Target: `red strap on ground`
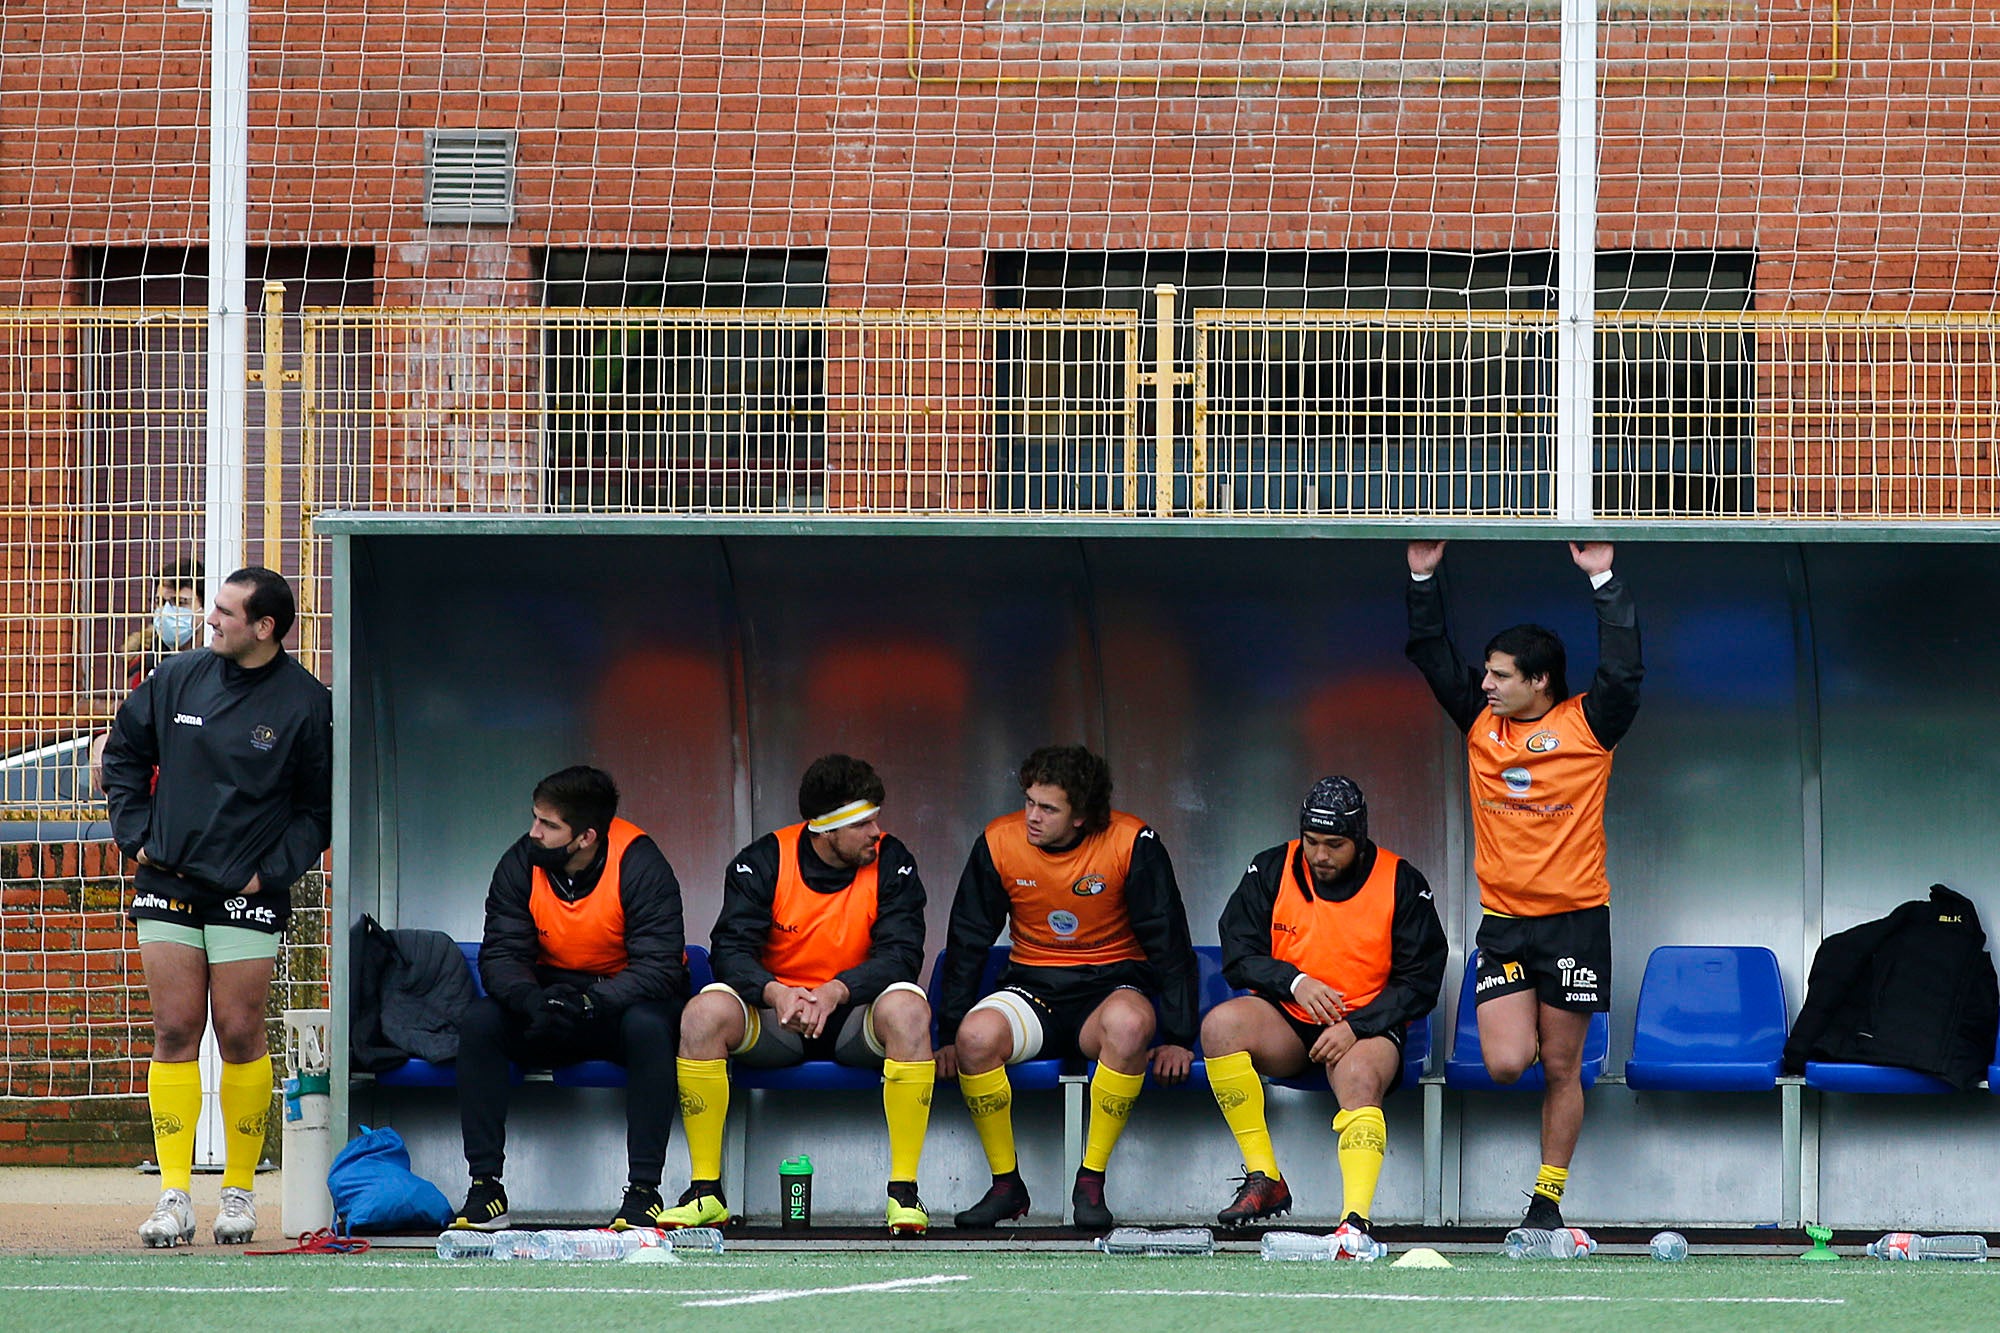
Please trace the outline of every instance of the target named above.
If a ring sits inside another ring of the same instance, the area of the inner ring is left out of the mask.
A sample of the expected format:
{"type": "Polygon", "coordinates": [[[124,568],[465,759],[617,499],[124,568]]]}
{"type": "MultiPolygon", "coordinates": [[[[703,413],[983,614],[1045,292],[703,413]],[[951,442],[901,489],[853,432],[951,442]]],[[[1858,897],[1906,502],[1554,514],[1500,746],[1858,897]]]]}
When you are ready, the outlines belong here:
{"type": "Polygon", "coordinates": [[[265,1256],[319,1254],[356,1254],[368,1251],[371,1243],[367,1239],[338,1235],[328,1227],[301,1235],[296,1245],[289,1249],[245,1250],[246,1256],[265,1256]]]}

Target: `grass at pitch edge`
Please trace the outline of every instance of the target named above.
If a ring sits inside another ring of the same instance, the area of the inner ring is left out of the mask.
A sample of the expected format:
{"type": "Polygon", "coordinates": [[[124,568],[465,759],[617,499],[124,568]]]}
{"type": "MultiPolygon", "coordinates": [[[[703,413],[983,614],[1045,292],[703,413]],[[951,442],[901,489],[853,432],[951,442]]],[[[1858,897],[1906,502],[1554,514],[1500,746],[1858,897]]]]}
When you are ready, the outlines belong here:
{"type": "Polygon", "coordinates": [[[1816,1266],[1789,1260],[1696,1257],[1681,1265],[1603,1256],[1573,1263],[1514,1263],[1496,1256],[1456,1256],[1449,1271],[1397,1270],[1385,1264],[1270,1264],[1236,1253],[1201,1259],[1114,1259],[1082,1254],[874,1253],[726,1254],[671,1266],[445,1263],[423,1254],[257,1258],[208,1253],[0,1259],[0,1309],[11,1329],[284,1328],[290,1330],[395,1328],[398,1333],[524,1328],[553,1333],[695,1318],[723,1329],[796,1333],[802,1326],[1021,1331],[1052,1326],[1154,1333],[1209,1333],[1234,1324],[1265,1330],[1481,1329],[1503,1322],[1549,1333],[1561,1331],[1892,1328],[1898,1333],[1991,1327],[2000,1298],[2000,1265],[1896,1264],[1863,1260],[1816,1266]]]}

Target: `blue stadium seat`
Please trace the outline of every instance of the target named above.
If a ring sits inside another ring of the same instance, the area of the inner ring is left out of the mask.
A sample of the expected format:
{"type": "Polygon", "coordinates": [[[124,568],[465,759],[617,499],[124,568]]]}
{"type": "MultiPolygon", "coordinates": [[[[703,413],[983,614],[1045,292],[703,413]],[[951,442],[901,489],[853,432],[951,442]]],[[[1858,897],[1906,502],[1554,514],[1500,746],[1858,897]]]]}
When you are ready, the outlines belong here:
{"type": "Polygon", "coordinates": [[[1951,1084],[1940,1078],[1903,1068],[1860,1063],[1807,1061],[1805,1068],[1805,1086],[1821,1091],[1856,1094],[1945,1094],[1955,1091],[1951,1084]]]}
{"type": "MultiPolygon", "coordinates": [[[[560,1087],[625,1087],[627,1082],[625,1068],[610,1061],[588,1060],[550,1070],[550,1081],[560,1087]]],[[[391,1087],[454,1087],[456,1083],[455,1069],[451,1064],[435,1065],[425,1061],[412,1059],[399,1068],[376,1075],[377,1085],[391,1087]]],[[[697,945],[688,945],[684,952],[691,979],[691,992],[713,980],[707,950],[697,945]]],[[[482,997],[486,994],[477,964],[481,943],[460,941],[459,946],[472,976],[475,992],[482,997]]],[[[510,1082],[518,1085],[526,1079],[519,1065],[510,1065],[510,1082]]]]}
{"type": "MultiPolygon", "coordinates": [[[[1494,1082],[1483,1064],[1474,1004],[1479,952],[1476,948],[1468,958],[1458,1001],[1452,1048],[1445,1065],[1445,1083],[1452,1088],[1479,1090],[1538,1090],[1545,1087],[1545,1077],[1540,1062],[1530,1066],[1518,1081],[1508,1086],[1494,1082]]],[[[1602,1071],[1608,1057],[1609,1039],[1607,1014],[1599,1012],[1591,1015],[1582,1054],[1581,1084],[1586,1089],[1592,1086],[1602,1071]]]]}
{"type": "Polygon", "coordinates": [[[1638,997],[1632,1056],[1625,1065],[1627,1082],[1632,1088],[1653,1091],[1769,1091],[1776,1086],[1787,1029],[1787,1008],[1777,958],[1768,948],[1723,946],[1661,946],[1650,955],[1638,997]]]}

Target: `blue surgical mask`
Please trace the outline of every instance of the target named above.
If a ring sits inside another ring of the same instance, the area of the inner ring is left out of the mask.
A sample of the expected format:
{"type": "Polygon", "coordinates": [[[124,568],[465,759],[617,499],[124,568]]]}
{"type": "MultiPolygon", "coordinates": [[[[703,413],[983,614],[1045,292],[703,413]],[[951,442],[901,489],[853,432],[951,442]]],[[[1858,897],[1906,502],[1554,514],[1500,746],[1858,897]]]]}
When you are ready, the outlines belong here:
{"type": "Polygon", "coordinates": [[[163,647],[174,650],[186,648],[193,642],[199,617],[193,608],[164,603],[155,610],[153,621],[155,632],[163,647]]]}

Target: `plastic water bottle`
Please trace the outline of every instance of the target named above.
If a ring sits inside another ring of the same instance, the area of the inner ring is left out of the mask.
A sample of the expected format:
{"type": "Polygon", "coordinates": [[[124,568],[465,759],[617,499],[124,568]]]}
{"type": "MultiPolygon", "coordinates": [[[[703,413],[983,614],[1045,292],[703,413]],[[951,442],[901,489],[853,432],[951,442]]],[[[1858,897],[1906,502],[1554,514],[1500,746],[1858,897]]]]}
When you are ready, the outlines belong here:
{"type": "Polygon", "coordinates": [[[1867,1254],[1872,1257],[1895,1260],[1939,1260],[1973,1262],[1985,1262],[1988,1258],[1988,1248],[1984,1238],[1978,1235],[1964,1234],[1928,1237],[1912,1233],[1889,1233],[1867,1246],[1867,1254]]]}
{"type": "Polygon", "coordinates": [[[1516,1228],[1508,1232],[1503,1242],[1503,1253],[1510,1259],[1547,1259],[1568,1260],[1586,1256],[1597,1249],[1596,1241],[1580,1228],[1564,1228],[1552,1230],[1516,1228]]]}
{"type": "Polygon", "coordinates": [[[674,1229],[656,1228],[629,1228],[620,1234],[626,1238],[626,1254],[637,1248],[659,1248],[685,1252],[723,1253],[725,1248],[723,1232],[713,1226],[674,1229]]]}
{"type": "Polygon", "coordinates": [[[1213,1232],[1206,1228],[1177,1228],[1155,1229],[1136,1227],[1118,1227],[1097,1241],[1097,1249],[1109,1256],[1171,1257],[1204,1256],[1214,1254],[1213,1232]]]}
{"type": "Polygon", "coordinates": [[[514,1232],[489,1233],[469,1230],[446,1230],[438,1236],[436,1244],[437,1257],[444,1260],[511,1258],[514,1232]],[[504,1255],[499,1252],[503,1244],[508,1252],[504,1255]]]}
{"type": "Polygon", "coordinates": [[[1291,1231],[1271,1231],[1265,1233],[1260,1244],[1260,1257],[1266,1261],[1330,1261],[1338,1258],[1339,1248],[1337,1240],[1334,1236],[1291,1231]]]}
{"type": "Polygon", "coordinates": [[[630,1231],[620,1232],[607,1229],[591,1229],[565,1232],[569,1250],[568,1258],[575,1261],[597,1262],[622,1260],[630,1253],[644,1246],[644,1238],[630,1231]]]}
{"type": "Polygon", "coordinates": [[[519,1247],[527,1233],[509,1229],[490,1234],[494,1245],[490,1256],[497,1261],[508,1261],[527,1257],[521,1253],[519,1247]]]}
{"type": "Polygon", "coordinates": [[[642,1247],[644,1241],[634,1233],[620,1233],[607,1230],[551,1230],[521,1233],[515,1244],[515,1256],[524,1259],[564,1262],[621,1260],[631,1251],[642,1247]]]}
{"type": "Polygon", "coordinates": [[[1654,1259],[1665,1262],[1679,1262],[1685,1260],[1688,1254],[1689,1248],[1686,1238],[1678,1232],[1669,1230],[1660,1232],[1653,1236],[1650,1243],[1651,1253],[1654,1259]]]}
{"type": "Polygon", "coordinates": [[[667,1230],[661,1233],[665,1238],[665,1243],[677,1252],[701,1252],[719,1254],[724,1253],[725,1243],[723,1232],[715,1227],[693,1227],[667,1230]]]}

